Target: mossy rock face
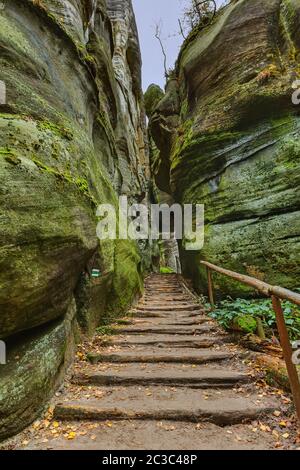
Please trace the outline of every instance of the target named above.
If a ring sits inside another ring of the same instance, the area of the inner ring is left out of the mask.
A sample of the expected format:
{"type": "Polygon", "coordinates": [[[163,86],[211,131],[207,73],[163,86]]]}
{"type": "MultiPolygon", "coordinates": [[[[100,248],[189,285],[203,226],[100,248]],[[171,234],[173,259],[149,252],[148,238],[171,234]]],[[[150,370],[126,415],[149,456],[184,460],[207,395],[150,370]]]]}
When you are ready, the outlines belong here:
{"type": "Polygon", "coordinates": [[[35,417],[53,390],[59,370],[63,370],[64,353],[71,345],[73,335],[65,334],[65,323],[71,302],[81,331],[91,334],[111,309],[121,313],[141,291],[143,271],[149,257],[149,250],[130,242],[98,241],[96,233],[98,204],[109,203],[118,208],[118,195],[127,195],[131,203],[147,199],[149,163],[145,133],[145,116],[140,83],[141,63],[137,34],[131,2],[69,0],[44,0],[40,2],[9,0],[0,11],[0,41],[2,53],[0,59],[0,80],[6,82],[6,105],[0,105],[0,207],[0,337],[9,343],[9,350],[14,350],[17,342],[26,349],[26,357],[40,356],[23,366],[22,362],[5,366],[5,383],[1,370],[0,395],[1,399],[0,438],[19,430],[35,417]],[[102,275],[99,284],[89,277],[90,269],[100,267],[102,275]],[[37,342],[26,341],[32,333],[37,335],[37,342]],[[93,17],[95,28],[86,27],[93,17]],[[82,287],[81,280],[86,276],[88,285],[82,287]],[[63,326],[52,327],[54,321],[63,326]]]}
{"type": "Polygon", "coordinates": [[[251,333],[255,333],[257,329],[257,323],[255,319],[250,315],[244,315],[240,317],[238,317],[234,320],[232,324],[232,328],[233,330],[242,332],[247,334],[251,333]]]}
{"type": "Polygon", "coordinates": [[[151,84],[148,88],[144,96],[145,105],[145,109],[148,117],[150,118],[153,112],[162,98],[163,98],[164,94],[163,90],[157,85],[153,84],[151,84]]]}
{"type": "Polygon", "coordinates": [[[16,341],[12,339],[7,342],[7,365],[1,365],[0,386],[0,440],[13,435],[34,421],[42,411],[46,401],[50,398],[53,389],[60,385],[64,377],[64,373],[71,362],[75,347],[76,325],[76,306],[74,298],[69,306],[65,317],[53,323],[34,330],[30,330],[16,341]]]}
{"type": "MultiPolygon", "coordinates": [[[[229,269],[253,276],[271,283],[293,289],[298,287],[300,275],[299,235],[300,231],[300,154],[299,137],[300,121],[298,108],[292,104],[292,82],[300,78],[299,31],[295,26],[300,14],[300,1],[267,1],[263,10],[259,0],[237,0],[220,10],[211,26],[194,32],[184,43],[176,65],[177,99],[173,87],[153,112],[150,124],[151,134],[159,150],[155,155],[155,176],[158,187],[168,188],[175,200],[183,204],[205,204],[205,244],[201,253],[188,253],[181,249],[181,258],[185,273],[194,279],[195,288],[207,293],[206,274],[199,264],[201,258],[229,269]],[[173,103],[173,115],[170,106],[162,105],[165,100],[173,103]],[[179,98],[179,110],[176,104],[179,98]]],[[[216,274],[216,288],[222,295],[247,296],[253,294],[253,290],[216,274]]]]}

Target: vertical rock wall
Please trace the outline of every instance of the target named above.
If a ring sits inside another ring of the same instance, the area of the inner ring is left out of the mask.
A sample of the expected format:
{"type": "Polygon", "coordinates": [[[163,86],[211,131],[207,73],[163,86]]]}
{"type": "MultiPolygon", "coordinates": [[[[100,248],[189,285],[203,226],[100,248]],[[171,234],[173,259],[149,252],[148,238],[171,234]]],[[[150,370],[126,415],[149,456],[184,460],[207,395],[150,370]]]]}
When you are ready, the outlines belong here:
{"type": "Polygon", "coordinates": [[[141,290],[143,270],[148,258],[135,243],[124,241],[99,242],[96,236],[96,206],[102,202],[118,206],[118,195],[125,194],[133,201],[147,200],[148,186],[148,157],[145,138],[145,124],[141,88],[141,63],[138,39],[131,3],[96,0],[4,0],[4,9],[0,11],[0,80],[6,83],[7,102],[0,105],[0,253],[0,338],[7,342],[8,364],[0,367],[0,438],[13,434],[33,420],[61,378],[72,356],[76,333],[80,328],[89,333],[105,316],[123,311],[141,290]],[[102,277],[94,282],[89,276],[93,267],[101,268],[102,277]]]}
{"type": "MultiPolygon", "coordinates": [[[[174,73],[168,82],[165,95],[151,112],[151,133],[160,151],[152,165],[157,184],[163,190],[170,193],[180,203],[204,203],[206,207],[205,247],[200,253],[181,251],[184,272],[193,278],[196,287],[206,292],[206,276],[198,264],[201,258],[236,271],[246,273],[275,284],[294,289],[299,287],[300,277],[300,145],[300,107],[292,104],[293,83],[300,78],[300,38],[299,34],[300,0],[235,0],[219,11],[213,23],[207,28],[194,30],[183,44],[174,73]]],[[[248,295],[250,291],[237,284],[216,275],[216,285],[223,294],[248,295]]],[[[155,91],[152,86],[146,97],[148,102],[155,91]]]]}

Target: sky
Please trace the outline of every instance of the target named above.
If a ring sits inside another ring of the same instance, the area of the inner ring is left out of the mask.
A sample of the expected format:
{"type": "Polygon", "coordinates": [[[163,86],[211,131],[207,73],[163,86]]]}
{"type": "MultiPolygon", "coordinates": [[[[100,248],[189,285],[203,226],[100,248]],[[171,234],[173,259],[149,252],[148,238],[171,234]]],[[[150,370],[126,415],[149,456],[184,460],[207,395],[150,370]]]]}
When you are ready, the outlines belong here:
{"type": "Polygon", "coordinates": [[[168,59],[168,67],[172,67],[176,60],[180,46],[183,41],[182,36],[178,35],[168,38],[168,36],[178,33],[178,19],[181,15],[183,0],[132,0],[137,22],[143,62],[143,88],[145,91],[151,83],[155,83],[159,85],[163,88],[165,83],[164,73],[163,58],[159,43],[155,37],[155,24],[161,21],[162,27],[162,35],[168,59]]]}
{"type": "Polygon", "coordinates": [[[159,43],[155,37],[155,24],[161,21],[162,29],[162,37],[167,55],[168,63],[168,68],[174,66],[183,39],[179,32],[178,18],[182,17],[182,11],[186,0],[132,0],[137,22],[143,62],[143,89],[146,90],[151,83],[155,83],[159,85],[163,88],[165,83],[163,57],[159,43]]]}

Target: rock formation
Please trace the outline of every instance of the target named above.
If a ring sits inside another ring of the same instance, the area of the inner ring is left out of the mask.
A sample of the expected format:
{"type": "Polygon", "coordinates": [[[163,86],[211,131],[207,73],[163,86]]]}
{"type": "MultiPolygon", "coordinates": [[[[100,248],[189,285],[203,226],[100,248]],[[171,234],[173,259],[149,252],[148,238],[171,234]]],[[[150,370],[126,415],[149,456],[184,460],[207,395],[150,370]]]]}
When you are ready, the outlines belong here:
{"type": "MultiPolygon", "coordinates": [[[[299,288],[300,206],[300,146],[299,142],[300,120],[300,107],[292,104],[293,82],[300,78],[300,0],[236,0],[220,10],[210,27],[194,29],[183,45],[174,72],[167,83],[165,95],[153,109],[151,102],[160,92],[152,87],[146,94],[147,109],[151,116],[150,131],[159,150],[152,158],[152,166],[158,187],[172,195],[177,203],[204,203],[206,207],[206,237],[204,249],[199,253],[181,251],[184,272],[193,278],[196,287],[205,291],[206,275],[198,266],[201,258],[234,270],[245,273],[288,288],[299,288]]],[[[248,294],[249,290],[224,278],[217,278],[216,283],[222,293],[239,295],[248,294]]]]}
{"type": "Polygon", "coordinates": [[[1,179],[0,200],[0,339],[7,341],[8,363],[0,368],[0,439],[17,432],[33,420],[60,381],[71,358],[78,331],[90,332],[99,324],[101,317],[124,310],[141,289],[143,269],[148,258],[134,242],[120,241],[99,242],[96,236],[96,206],[101,203],[118,204],[118,194],[126,195],[133,201],[147,200],[148,184],[148,155],[145,136],[145,124],[141,88],[141,61],[136,27],[131,1],[100,0],[10,0],[0,12],[0,81],[6,85],[6,102],[0,105],[0,175],[1,179]],[[93,281],[90,275],[94,267],[101,269],[102,277],[93,281]]]}

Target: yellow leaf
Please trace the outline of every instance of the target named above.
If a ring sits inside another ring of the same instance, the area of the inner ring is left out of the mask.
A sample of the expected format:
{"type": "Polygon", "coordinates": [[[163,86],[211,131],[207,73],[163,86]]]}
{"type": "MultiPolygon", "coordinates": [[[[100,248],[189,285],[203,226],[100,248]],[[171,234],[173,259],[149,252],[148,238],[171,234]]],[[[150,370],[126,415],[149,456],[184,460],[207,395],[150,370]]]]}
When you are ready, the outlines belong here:
{"type": "Polygon", "coordinates": [[[74,439],[76,437],[76,433],[72,431],[68,434],[68,437],[66,437],[70,440],[74,439]]]}
{"type": "Polygon", "coordinates": [[[52,425],[54,428],[58,428],[59,427],[59,423],[56,421],[54,421],[52,425]]]}
{"type": "Polygon", "coordinates": [[[282,427],[286,427],[287,425],[288,424],[284,421],[282,421],[278,424],[282,427]]]}
{"type": "Polygon", "coordinates": [[[290,433],[286,433],[281,436],[285,439],[288,439],[290,435],[288,434],[290,433]]]}

